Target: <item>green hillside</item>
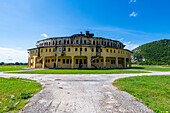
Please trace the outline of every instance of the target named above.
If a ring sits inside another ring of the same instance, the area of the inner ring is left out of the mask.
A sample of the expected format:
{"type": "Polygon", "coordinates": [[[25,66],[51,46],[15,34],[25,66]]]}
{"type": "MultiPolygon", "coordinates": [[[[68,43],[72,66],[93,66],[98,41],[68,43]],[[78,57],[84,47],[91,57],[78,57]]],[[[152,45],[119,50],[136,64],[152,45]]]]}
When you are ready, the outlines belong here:
{"type": "Polygon", "coordinates": [[[170,66],[170,39],[166,39],[162,40],[156,41],[142,45],[134,49],[133,52],[132,58],[134,62],[136,62],[140,64],[146,64],[150,65],[152,64],[156,64],[160,65],[160,64],[164,65],[165,64],[169,64],[170,66]]]}

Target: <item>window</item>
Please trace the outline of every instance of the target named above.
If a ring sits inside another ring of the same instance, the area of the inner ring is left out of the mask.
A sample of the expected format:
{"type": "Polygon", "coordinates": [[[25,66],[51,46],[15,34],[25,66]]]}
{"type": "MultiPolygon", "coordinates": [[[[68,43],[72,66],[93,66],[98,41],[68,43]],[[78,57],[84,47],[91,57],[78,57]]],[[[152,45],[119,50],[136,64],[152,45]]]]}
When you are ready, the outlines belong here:
{"type": "Polygon", "coordinates": [[[43,52],[43,49],[41,49],[41,52],[43,52]]]}
{"type": "Polygon", "coordinates": [[[57,46],[57,42],[56,40],[56,44],[57,46]]]}
{"type": "Polygon", "coordinates": [[[87,48],[85,48],[85,51],[87,51],[87,48]]]}
{"type": "Polygon", "coordinates": [[[67,44],[69,44],[69,40],[67,40],[67,44]]]}
{"type": "Polygon", "coordinates": [[[99,52],[97,48],[96,51],[97,52],[99,52]]]}
{"type": "Polygon", "coordinates": [[[97,63],[99,63],[99,60],[97,58],[97,63]]]}
{"type": "Polygon", "coordinates": [[[53,44],[54,46],[54,42],[53,40],[53,44]]]}
{"type": "Polygon", "coordinates": [[[66,51],[66,48],[63,48],[63,51],[66,51]]]}
{"type": "Polygon", "coordinates": [[[61,52],[61,48],[59,48],[60,53],[61,52]]]}
{"type": "Polygon", "coordinates": [[[51,52],[51,49],[49,49],[49,52],[51,52]]]}
{"type": "Polygon", "coordinates": [[[99,50],[102,52],[102,49],[99,50]]]}
{"type": "Polygon", "coordinates": [[[98,40],[97,42],[97,46],[99,44],[98,40]]]}
{"type": "Polygon", "coordinates": [[[108,52],[108,49],[106,49],[106,52],[108,52]]]}
{"type": "Polygon", "coordinates": [[[65,64],[65,59],[63,59],[63,64],[65,64]]]}
{"type": "Polygon", "coordinates": [[[70,48],[68,48],[68,52],[70,52],[70,48]]]}
{"type": "Polygon", "coordinates": [[[69,59],[68,60],[67,58],[66,63],[69,64],[69,59]]]}
{"type": "Polygon", "coordinates": [[[101,59],[101,62],[103,62],[103,59],[101,59]]]}
{"type": "Polygon", "coordinates": [[[113,60],[111,60],[111,64],[113,64],[113,60]]]}
{"type": "Polygon", "coordinates": [[[82,51],[82,48],[80,48],[80,51],[82,51]]]}
{"type": "Polygon", "coordinates": [[[52,59],[52,62],[54,62],[54,59],[52,59]]]}
{"type": "Polygon", "coordinates": [[[76,51],[79,49],[75,48],[75,52],[76,51]]]}
{"type": "Polygon", "coordinates": [[[94,48],[92,48],[91,51],[94,52],[94,48]]]}
{"type": "Polygon", "coordinates": [[[78,59],[76,59],[76,64],[78,64],[78,59]]]}
{"type": "Polygon", "coordinates": [[[49,49],[46,49],[46,53],[48,50],[49,49]]]}
{"type": "Polygon", "coordinates": [[[109,51],[112,53],[112,50],[109,51]]]}
{"type": "Polygon", "coordinates": [[[115,49],[114,52],[115,53],[116,53],[115,49]]]}
{"type": "Polygon", "coordinates": [[[64,44],[66,44],[66,40],[64,38],[64,44]]]}
{"type": "Polygon", "coordinates": [[[58,62],[62,61],[60,60],[62,59],[58,59],[58,62]]]}
{"type": "Polygon", "coordinates": [[[59,44],[61,44],[61,40],[59,40],[59,44]]]}
{"type": "Polygon", "coordinates": [[[84,60],[84,64],[87,64],[87,60],[85,58],[84,60]]]}
{"type": "Polygon", "coordinates": [[[82,44],[82,40],[80,40],[80,44],[82,44]]]}
{"type": "Polygon", "coordinates": [[[48,63],[50,63],[50,59],[48,59],[48,63]]]}
{"type": "Polygon", "coordinates": [[[84,44],[86,44],[86,40],[84,40],[84,44]]]}
{"type": "Polygon", "coordinates": [[[55,48],[53,48],[53,52],[55,52],[55,48]]]}
{"type": "Polygon", "coordinates": [[[109,46],[109,42],[107,42],[107,46],[109,46]]]}
{"type": "Polygon", "coordinates": [[[107,61],[110,62],[110,60],[107,61]]]}
{"type": "Polygon", "coordinates": [[[71,44],[73,44],[73,39],[71,39],[71,44]]]}
{"type": "Polygon", "coordinates": [[[46,62],[47,64],[47,59],[46,62]]]}
{"type": "Polygon", "coordinates": [[[72,63],[72,59],[70,59],[70,65],[72,63]]]}
{"type": "Polygon", "coordinates": [[[79,42],[79,40],[76,40],[76,44],[80,43],[79,42]]]}
{"type": "Polygon", "coordinates": [[[93,40],[93,45],[95,45],[95,40],[93,40]]]}
{"type": "Polygon", "coordinates": [[[50,43],[49,41],[49,45],[50,47],[50,43]]]}
{"type": "Polygon", "coordinates": [[[82,59],[80,59],[80,64],[82,64],[82,59]]]}

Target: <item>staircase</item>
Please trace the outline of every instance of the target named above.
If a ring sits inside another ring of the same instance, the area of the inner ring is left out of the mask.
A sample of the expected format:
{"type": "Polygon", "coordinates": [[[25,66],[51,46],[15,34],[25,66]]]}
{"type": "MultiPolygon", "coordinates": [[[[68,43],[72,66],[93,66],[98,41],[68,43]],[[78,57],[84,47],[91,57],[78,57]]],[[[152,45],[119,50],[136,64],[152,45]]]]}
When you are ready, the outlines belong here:
{"type": "Polygon", "coordinates": [[[39,57],[41,58],[37,59],[37,62],[40,62],[43,58],[44,57],[39,57]]]}
{"type": "Polygon", "coordinates": [[[100,57],[96,57],[97,58],[93,58],[91,61],[91,62],[98,58],[100,57]]]}

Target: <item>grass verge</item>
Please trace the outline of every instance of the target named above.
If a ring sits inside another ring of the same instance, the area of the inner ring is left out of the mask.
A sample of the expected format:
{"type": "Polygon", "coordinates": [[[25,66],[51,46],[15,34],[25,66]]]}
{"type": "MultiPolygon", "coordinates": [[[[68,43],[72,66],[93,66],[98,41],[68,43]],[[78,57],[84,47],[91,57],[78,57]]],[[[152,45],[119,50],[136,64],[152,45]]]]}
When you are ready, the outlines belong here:
{"type": "Polygon", "coordinates": [[[134,77],[122,78],[117,80],[112,84],[117,87],[123,91],[125,91],[136,97],[136,98],[141,100],[142,102],[143,103],[151,109],[156,112],[170,112],[170,75],[162,75],[158,76],[140,76],[134,77]]]}
{"type": "Polygon", "coordinates": [[[32,95],[33,94],[41,90],[42,88],[41,84],[40,84],[35,81],[27,79],[15,78],[1,78],[0,76],[0,113],[9,112],[16,112],[24,107],[28,102],[28,97],[29,99],[32,95]]]}
{"type": "Polygon", "coordinates": [[[170,67],[168,66],[162,66],[156,65],[158,66],[150,65],[133,65],[131,69],[138,70],[142,70],[155,71],[170,71],[170,67]]]}
{"type": "Polygon", "coordinates": [[[44,70],[36,70],[30,71],[14,72],[8,72],[11,73],[26,74],[116,74],[131,73],[149,73],[145,71],[141,71],[127,70],[71,70],[55,69],[46,69],[44,70]]]}
{"type": "Polygon", "coordinates": [[[0,72],[5,71],[10,71],[23,70],[23,68],[29,67],[26,65],[1,65],[0,68],[0,72]]]}

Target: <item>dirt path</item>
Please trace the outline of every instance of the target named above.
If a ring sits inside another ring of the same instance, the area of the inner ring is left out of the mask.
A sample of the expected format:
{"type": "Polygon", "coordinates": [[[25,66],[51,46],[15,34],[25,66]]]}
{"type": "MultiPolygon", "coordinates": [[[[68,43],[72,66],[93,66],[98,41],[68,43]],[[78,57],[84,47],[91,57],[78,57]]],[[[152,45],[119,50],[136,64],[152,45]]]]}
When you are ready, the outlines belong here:
{"type": "Polygon", "coordinates": [[[23,112],[30,113],[122,113],[140,113],[153,112],[144,105],[137,101],[135,101],[134,97],[127,93],[122,91],[117,90],[112,84],[113,81],[119,78],[127,77],[131,76],[150,75],[170,75],[170,72],[151,72],[153,73],[133,74],[97,74],[89,75],[91,74],[81,75],[68,75],[36,74],[6,74],[0,73],[0,77],[19,77],[31,79],[36,80],[42,84],[43,84],[44,88],[43,90],[35,95],[30,99],[30,103],[24,108],[23,112]]]}

